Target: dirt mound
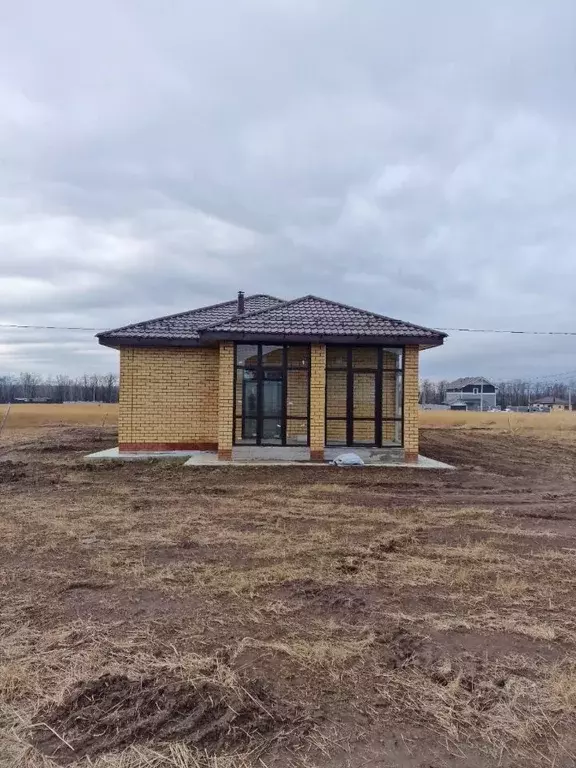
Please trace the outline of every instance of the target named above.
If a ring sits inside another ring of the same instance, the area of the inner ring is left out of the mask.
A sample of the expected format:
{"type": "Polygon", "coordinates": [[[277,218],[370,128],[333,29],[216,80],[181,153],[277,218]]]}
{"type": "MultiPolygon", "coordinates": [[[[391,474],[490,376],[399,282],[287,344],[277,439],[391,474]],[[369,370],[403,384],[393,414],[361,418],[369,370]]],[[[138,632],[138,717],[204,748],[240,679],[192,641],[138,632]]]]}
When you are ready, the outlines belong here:
{"type": "Polygon", "coordinates": [[[33,743],[40,752],[63,764],[140,743],[179,741],[211,752],[245,748],[254,737],[279,735],[285,725],[298,721],[298,714],[293,707],[274,698],[262,684],[248,683],[232,689],[213,682],[191,683],[168,678],[151,677],[133,681],[123,675],[104,675],[99,678],[78,684],[63,703],[40,712],[32,734],[33,743]]]}
{"type": "Polygon", "coordinates": [[[376,632],[375,642],[379,650],[378,654],[380,661],[391,668],[400,669],[407,667],[426,667],[430,665],[435,657],[432,650],[422,637],[400,626],[393,626],[376,632]]]}

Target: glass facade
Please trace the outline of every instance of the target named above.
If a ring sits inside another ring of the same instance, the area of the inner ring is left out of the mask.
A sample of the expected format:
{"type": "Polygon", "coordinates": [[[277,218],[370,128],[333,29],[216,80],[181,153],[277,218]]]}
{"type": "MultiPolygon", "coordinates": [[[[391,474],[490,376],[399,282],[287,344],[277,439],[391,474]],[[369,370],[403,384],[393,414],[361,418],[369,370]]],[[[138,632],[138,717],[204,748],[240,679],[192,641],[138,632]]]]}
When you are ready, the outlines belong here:
{"type": "Polygon", "coordinates": [[[305,345],[235,344],[234,445],[305,446],[309,444],[309,384],[310,346],[305,345]]]}
{"type": "Polygon", "coordinates": [[[402,406],[403,394],[403,349],[392,347],[347,347],[336,346],[327,348],[326,393],[326,446],[402,446],[403,420],[402,406]]]}
{"type": "MultiPolygon", "coordinates": [[[[326,350],[326,389],[325,410],[327,446],[401,446],[403,439],[403,348],[374,346],[328,346],[326,350]]],[[[310,345],[237,344],[235,349],[234,445],[309,446],[310,398],[310,345]]]]}

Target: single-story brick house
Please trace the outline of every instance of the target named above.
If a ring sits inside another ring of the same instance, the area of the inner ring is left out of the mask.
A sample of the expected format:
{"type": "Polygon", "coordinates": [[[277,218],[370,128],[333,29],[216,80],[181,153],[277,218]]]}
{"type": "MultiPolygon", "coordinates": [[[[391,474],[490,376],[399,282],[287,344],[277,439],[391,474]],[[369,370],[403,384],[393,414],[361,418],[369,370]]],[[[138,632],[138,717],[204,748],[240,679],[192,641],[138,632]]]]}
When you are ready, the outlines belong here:
{"type": "Polygon", "coordinates": [[[100,344],[120,350],[119,448],[121,452],[172,450],[215,450],[221,459],[231,459],[233,446],[307,446],[311,460],[323,461],[325,446],[372,446],[396,449],[411,461],[418,455],[418,363],[420,350],[442,345],[447,334],[310,295],[288,301],[265,295],[244,296],[241,291],[235,300],[127,326],[98,334],[100,344]]]}
{"type": "Polygon", "coordinates": [[[550,396],[542,397],[532,402],[532,405],[542,406],[552,411],[566,410],[570,410],[570,404],[568,401],[558,397],[550,396]]]}

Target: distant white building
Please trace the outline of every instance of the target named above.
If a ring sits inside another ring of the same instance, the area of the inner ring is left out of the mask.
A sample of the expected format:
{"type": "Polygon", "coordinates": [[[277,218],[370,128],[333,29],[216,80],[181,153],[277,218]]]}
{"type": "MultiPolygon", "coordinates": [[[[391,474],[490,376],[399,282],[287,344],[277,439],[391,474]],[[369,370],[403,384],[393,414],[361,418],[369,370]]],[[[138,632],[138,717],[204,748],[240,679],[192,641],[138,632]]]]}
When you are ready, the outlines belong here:
{"type": "Polygon", "coordinates": [[[447,386],[445,400],[445,404],[449,406],[455,406],[461,408],[465,404],[468,410],[489,410],[496,407],[497,387],[485,378],[481,377],[464,377],[451,382],[447,386]]]}

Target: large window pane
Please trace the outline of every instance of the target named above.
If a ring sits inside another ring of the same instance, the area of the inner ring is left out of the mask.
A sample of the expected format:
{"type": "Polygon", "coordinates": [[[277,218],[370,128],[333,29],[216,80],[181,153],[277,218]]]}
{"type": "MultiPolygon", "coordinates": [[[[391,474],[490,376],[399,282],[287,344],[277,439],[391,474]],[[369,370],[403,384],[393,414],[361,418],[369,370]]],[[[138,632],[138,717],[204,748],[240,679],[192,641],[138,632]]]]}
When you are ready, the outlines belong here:
{"type": "Polygon", "coordinates": [[[243,421],[237,418],[236,425],[236,438],[237,442],[247,442],[252,444],[256,442],[256,419],[246,419],[243,421]]]}
{"type": "Polygon", "coordinates": [[[282,431],[281,420],[279,419],[264,418],[262,424],[262,442],[277,444],[281,444],[282,431]]]}
{"type": "Polygon", "coordinates": [[[383,419],[390,418],[402,418],[402,374],[393,370],[384,370],[382,377],[382,415],[383,419]]]}
{"type": "Polygon", "coordinates": [[[375,422],[371,420],[369,421],[353,421],[353,444],[368,444],[373,445],[375,442],[375,422]]]}
{"type": "Polygon", "coordinates": [[[241,417],[243,412],[243,390],[242,371],[237,371],[235,382],[235,413],[236,417],[241,417]]]}
{"type": "Polygon", "coordinates": [[[287,358],[287,364],[289,368],[309,368],[310,349],[309,345],[289,345],[286,350],[287,358]]]}
{"type": "Polygon", "coordinates": [[[306,419],[288,419],[286,426],[286,435],[287,443],[293,445],[306,445],[308,440],[308,423],[306,419]]]}
{"type": "Polygon", "coordinates": [[[383,348],[382,355],[383,353],[383,370],[398,369],[402,369],[402,348],[383,348]]]}
{"type": "Polygon", "coordinates": [[[326,424],[326,444],[335,446],[340,445],[346,445],[346,421],[342,420],[329,420],[326,424]]]}
{"type": "Polygon", "coordinates": [[[348,347],[342,347],[328,346],[326,354],[327,361],[326,364],[328,369],[333,368],[346,368],[347,364],[348,347]]]}
{"type": "Polygon", "coordinates": [[[256,367],[258,360],[258,345],[238,344],[236,347],[236,355],[237,365],[241,367],[252,366],[256,367]]]}
{"type": "Polygon", "coordinates": [[[375,374],[371,373],[353,373],[353,416],[355,419],[360,418],[375,418],[375,401],[376,389],[375,374]]]}
{"type": "Polygon", "coordinates": [[[284,350],[282,346],[274,345],[262,345],[262,366],[282,366],[283,362],[284,350]]]}
{"type": "Polygon", "coordinates": [[[287,416],[307,418],[308,410],[308,397],[309,393],[308,370],[287,370],[287,416]]]}
{"type": "Polygon", "coordinates": [[[243,416],[256,419],[257,414],[257,383],[254,379],[249,381],[244,381],[243,398],[243,403],[242,412],[243,416]]]}
{"type": "Polygon", "coordinates": [[[353,368],[361,368],[376,369],[378,365],[378,352],[376,347],[354,347],[352,350],[352,364],[353,368]]]}
{"type": "Polygon", "coordinates": [[[326,415],[329,417],[346,417],[347,392],[347,375],[346,371],[327,371],[326,388],[326,415]]]}
{"type": "Polygon", "coordinates": [[[382,426],[382,441],[383,445],[391,445],[400,446],[402,443],[402,425],[400,421],[390,422],[383,421],[382,426]]]}
{"type": "Polygon", "coordinates": [[[280,420],[282,416],[282,380],[281,379],[264,379],[262,382],[262,413],[263,417],[273,417],[280,420]]]}

